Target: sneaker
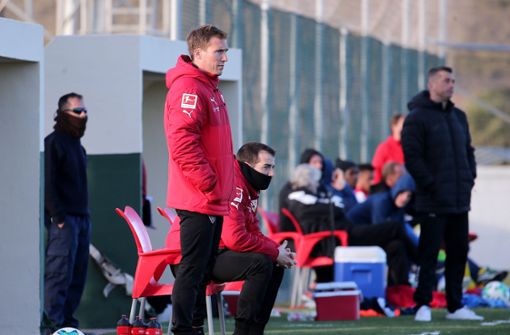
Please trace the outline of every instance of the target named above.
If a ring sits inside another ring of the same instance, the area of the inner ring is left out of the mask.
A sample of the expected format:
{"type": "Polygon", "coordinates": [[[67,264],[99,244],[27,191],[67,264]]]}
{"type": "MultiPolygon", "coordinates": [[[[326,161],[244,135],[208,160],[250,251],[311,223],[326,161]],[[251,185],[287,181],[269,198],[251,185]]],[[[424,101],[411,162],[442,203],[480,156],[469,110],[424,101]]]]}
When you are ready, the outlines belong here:
{"type": "Polygon", "coordinates": [[[473,311],[468,308],[468,307],[464,306],[464,307],[458,309],[454,312],[453,313],[449,313],[446,315],[446,319],[451,320],[467,320],[480,321],[484,320],[484,317],[478,315],[473,311]]]}
{"type": "Polygon", "coordinates": [[[484,285],[491,281],[502,281],[507,277],[508,273],[507,271],[500,271],[490,268],[486,267],[488,268],[483,268],[479,271],[477,280],[477,284],[482,285],[484,285]]]}
{"type": "Polygon", "coordinates": [[[384,314],[387,317],[391,317],[389,318],[395,317],[395,313],[390,306],[387,306],[386,301],[384,298],[380,297],[376,299],[378,300],[377,301],[376,310],[380,313],[384,314]]]}
{"type": "Polygon", "coordinates": [[[430,307],[426,305],[422,305],[417,311],[415,317],[415,321],[424,322],[430,322],[431,320],[431,311],[430,307]]]}

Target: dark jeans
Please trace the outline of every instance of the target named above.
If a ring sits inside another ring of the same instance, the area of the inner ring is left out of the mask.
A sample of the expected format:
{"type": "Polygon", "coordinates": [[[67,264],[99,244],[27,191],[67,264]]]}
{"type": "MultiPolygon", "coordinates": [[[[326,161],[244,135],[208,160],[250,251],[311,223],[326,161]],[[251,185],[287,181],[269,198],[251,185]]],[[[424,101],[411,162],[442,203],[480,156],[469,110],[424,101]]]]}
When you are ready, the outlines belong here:
{"type": "Polygon", "coordinates": [[[59,228],[56,223],[50,223],[47,218],[48,239],[45,256],[44,291],[44,309],[46,315],[53,325],[59,328],[65,326],[78,327],[79,323],[73,316],[79,305],[86,281],[90,239],[90,221],[89,216],[82,216],[66,215],[63,228],[59,228]]]}
{"type": "Polygon", "coordinates": [[[284,269],[275,265],[269,256],[260,253],[248,252],[241,253],[225,249],[219,252],[212,274],[214,280],[218,282],[224,282],[245,280],[244,285],[240,294],[237,309],[235,334],[248,334],[252,335],[263,334],[264,328],[268,321],[284,274],[284,269]]]}
{"type": "Polygon", "coordinates": [[[408,277],[411,261],[416,258],[416,249],[406,232],[403,224],[396,222],[386,222],[384,223],[369,225],[357,225],[350,227],[348,231],[349,235],[348,240],[350,246],[366,246],[375,245],[384,249],[387,255],[388,273],[388,285],[409,285],[408,277]]]}
{"type": "Polygon", "coordinates": [[[453,312],[462,306],[462,283],[467,259],[468,247],[468,213],[460,214],[447,214],[432,216],[426,214],[420,222],[421,230],[419,245],[419,261],[420,269],[418,286],[414,296],[414,299],[418,306],[425,305],[429,305],[432,300],[432,294],[435,282],[435,273],[438,253],[444,240],[446,256],[445,265],[446,297],[448,311],[453,312]]]}
{"type": "MultiPolygon", "coordinates": [[[[173,308],[172,325],[172,332],[175,334],[192,334],[192,326],[198,326],[202,325],[205,314],[201,315],[194,314],[195,304],[205,304],[205,289],[207,284],[210,280],[210,273],[214,264],[215,259],[221,234],[223,217],[213,217],[203,214],[181,210],[177,210],[180,220],[180,236],[182,259],[177,270],[172,297],[173,308]]],[[[205,308],[197,308],[197,310],[205,311],[205,308]]]]}

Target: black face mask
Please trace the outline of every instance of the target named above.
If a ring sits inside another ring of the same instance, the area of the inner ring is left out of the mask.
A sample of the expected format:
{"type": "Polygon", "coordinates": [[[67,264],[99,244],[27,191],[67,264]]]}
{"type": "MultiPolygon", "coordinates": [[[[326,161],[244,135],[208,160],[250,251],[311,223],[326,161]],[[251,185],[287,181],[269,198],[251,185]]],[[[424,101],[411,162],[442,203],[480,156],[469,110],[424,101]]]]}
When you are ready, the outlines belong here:
{"type": "Polygon", "coordinates": [[[55,130],[59,130],[67,133],[76,138],[81,138],[84,134],[86,127],[87,117],[83,118],[78,118],[68,115],[63,112],[57,112],[57,115],[54,120],[56,121],[54,128],[55,130]]]}
{"type": "Polygon", "coordinates": [[[243,175],[252,187],[257,190],[266,190],[271,182],[272,177],[261,173],[257,171],[244,162],[238,161],[243,175]]]}

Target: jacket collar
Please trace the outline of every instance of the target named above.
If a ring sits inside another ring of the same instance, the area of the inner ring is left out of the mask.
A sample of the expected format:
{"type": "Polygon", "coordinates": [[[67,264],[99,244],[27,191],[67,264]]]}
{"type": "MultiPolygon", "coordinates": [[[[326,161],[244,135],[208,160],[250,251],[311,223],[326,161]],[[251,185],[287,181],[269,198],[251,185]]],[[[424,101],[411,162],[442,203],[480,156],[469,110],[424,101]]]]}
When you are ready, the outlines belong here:
{"type": "MultiPolygon", "coordinates": [[[[250,199],[254,200],[259,198],[260,191],[254,189],[246,179],[242,173],[239,164],[245,164],[235,160],[234,159],[235,169],[236,179],[241,180],[242,180],[243,186],[248,190],[250,197],[250,199]]],[[[240,185],[235,185],[238,186],[240,185]]]]}

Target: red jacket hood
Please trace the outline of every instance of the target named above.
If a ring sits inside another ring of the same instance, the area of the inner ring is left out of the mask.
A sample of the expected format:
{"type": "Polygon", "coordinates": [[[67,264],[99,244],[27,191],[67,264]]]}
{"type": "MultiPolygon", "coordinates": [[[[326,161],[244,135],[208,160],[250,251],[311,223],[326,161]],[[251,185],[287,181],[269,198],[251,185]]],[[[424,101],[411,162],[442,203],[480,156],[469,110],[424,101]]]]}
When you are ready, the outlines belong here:
{"type": "Polygon", "coordinates": [[[216,75],[212,75],[208,73],[201,70],[193,64],[191,58],[186,55],[181,55],[177,61],[176,66],[167,71],[166,78],[166,86],[170,89],[174,82],[178,79],[184,77],[194,78],[214,87],[218,87],[219,77],[216,75]]]}

